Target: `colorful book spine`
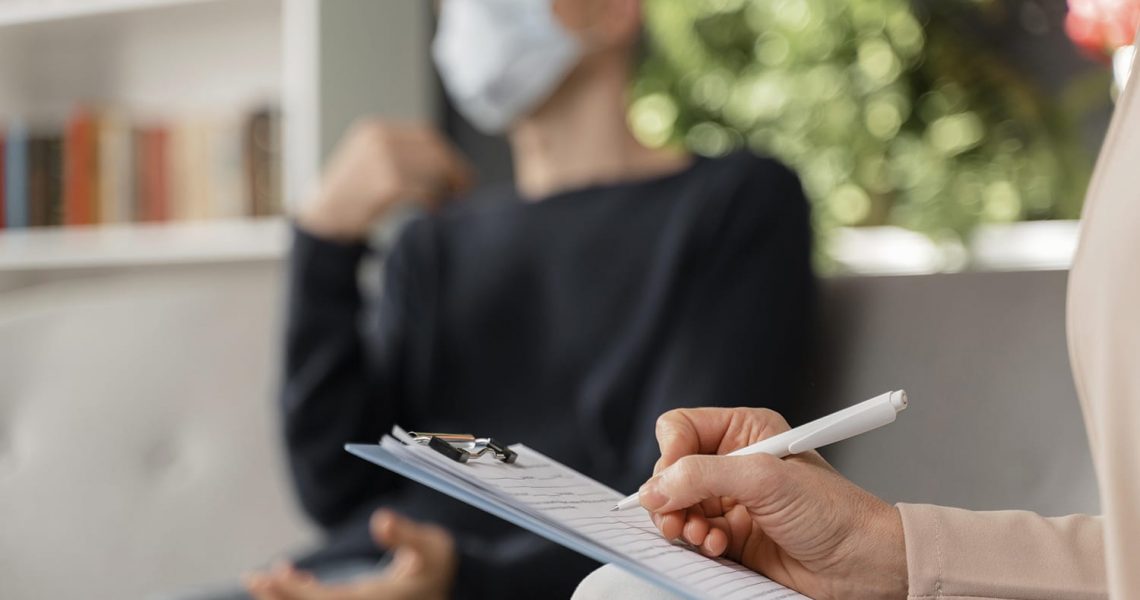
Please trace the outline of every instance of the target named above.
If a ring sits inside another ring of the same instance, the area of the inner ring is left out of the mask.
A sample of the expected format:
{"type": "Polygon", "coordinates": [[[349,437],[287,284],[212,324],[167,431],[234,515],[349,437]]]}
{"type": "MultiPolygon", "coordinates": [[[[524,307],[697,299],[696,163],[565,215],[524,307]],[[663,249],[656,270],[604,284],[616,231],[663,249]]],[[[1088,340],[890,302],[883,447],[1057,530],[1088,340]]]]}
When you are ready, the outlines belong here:
{"type": "Polygon", "coordinates": [[[35,135],[28,140],[28,183],[29,225],[35,227],[56,226],[62,224],[62,142],[60,138],[52,135],[35,135]]]}
{"type": "Polygon", "coordinates": [[[279,145],[280,132],[279,119],[275,110],[263,109],[252,114],[246,123],[244,137],[249,208],[251,216],[263,216],[277,214],[281,211],[281,183],[279,145]]]}
{"type": "Polygon", "coordinates": [[[4,132],[0,131],[0,229],[6,228],[6,209],[5,205],[6,191],[5,175],[6,171],[6,141],[4,132]]]}
{"type": "Polygon", "coordinates": [[[52,149],[48,138],[36,135],[29,138],[27,146],[28,172],[28,225],[32,227],[45,227],[49,225],[52,200],[51,196],[52,192],[50,181],[51,176],[49,172],[51,159],[50,154],[52,149]]]}
{"type": "Polygon", "coordinates": [[[107,114],[100,121],[97,156],[98,160],[100,210],[99,221],[103,223],[123,223],[133,220],[134,192],[133,175],[135,162],[132,147],[132,133],[126,121],[117,115],[107,114]]]}
{"type": "Polygon", "coordinates": [[[52,136],[44,139],[43,158],[46,177],[45,184],[45,197],[47,201],[46,226],[59,226],[63,224],[63,189],[64,185],[63,142],[62,137],[52,136]]]}
{"type": "Polygon", "coordinates": [[[139,205],[139,220],[152,222],[169,220],[170,214],[168,142],[169,134],[163,127],[151,127],[143,130],[137,140],[142,143],[138,155],[140,200],[139,205]]]}
{"type": "Polygon", "coordinates": [[[130,146],[132,170],[130,186],[132,190],[131,197],[133,201],[130,209],[131,221],[138,222],[143,220],[147,203],[146,198],[147,191],[145,174],[146,166],[145,160],[146,140],[145,132],[141,129],[133,128],[131,132],[131,142],[130,146]]]}
{"type": "Polygon", "coordinates": [[[65,140],[65,157],[64,224],[69,225],[87,225],[95,222],[96,199],[95,194],[95,166],[96,120],[90,112],[82,111],[73,116],[68,124],[65,140]]]}
{"type": "Polygon", "coordinates": [[[94,224],[253,217],[280,214],[282,205],[280,134],[280,113],[269,107],[250,112],[173,121],[139,127],[119,111],[78,110],[59,128],[30,132],[23,120],[0,124],[0,228],[89,225],[94,224]]]}
{"type": "Polygon", "coordinates": [[[208,139],[209,129],[204,123],[197,120],[190,120],[172,126],[169,130],[167,157],[170,177],[168,184],[170,216],[174,220],[202,220],[211,217],[210,195],[213,182],[208,167],[208,139]]]}
{"type": "Polygon", "coordinates": [[[6,228],[22,228],[28,226],[27,145],[27,129],[21,121],[15,120],[10,123],[7,130],[5,160],[5,214],[6,228]]]}

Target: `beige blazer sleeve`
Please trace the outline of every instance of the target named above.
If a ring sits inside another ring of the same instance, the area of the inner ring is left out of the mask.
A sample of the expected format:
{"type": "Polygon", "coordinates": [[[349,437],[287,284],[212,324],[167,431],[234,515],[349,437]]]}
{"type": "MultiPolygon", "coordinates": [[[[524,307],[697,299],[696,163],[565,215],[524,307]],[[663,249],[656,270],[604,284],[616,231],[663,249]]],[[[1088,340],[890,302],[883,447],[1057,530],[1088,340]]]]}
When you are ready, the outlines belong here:
{"type": "Polygon", "coordinates": [[[1096,468],[1104,522],[1107,569],[1111,597],[1123,600],[1140,598],[1140,70],[1135,67],[1129,84],[1120,98],[1085,201],[1081,240],[1069,281],[1068,324],[1070,355],[1096,468]]]}
{"type": "Polygon", "coordinates": [[[1057,518],[1045,518],[1033,513],[1021,511],[978,512],[928,505],[898,504],[903,521],[906,546],[910,599],[978,600],[983,599],[1019,600],[1078,600],[1106,598],[1102,530],[1100,518],[1080,515],[1057,518]]]}
{"type": "Polygon", "coordinates": [[[1140,598],[1140,72],[1135,72],[1120,99],[1086,199],[1080,246],[1070,275],[1068,318],[1070,355],[1098,477],[1103,518],[1080,516],[1045,518],[1025,511],[976,512],[922,505],[900,505],[904,526],[911,598],[977,599],[982,598],[1029,600],[1103,598],[1126,600],[1140,598]]]}

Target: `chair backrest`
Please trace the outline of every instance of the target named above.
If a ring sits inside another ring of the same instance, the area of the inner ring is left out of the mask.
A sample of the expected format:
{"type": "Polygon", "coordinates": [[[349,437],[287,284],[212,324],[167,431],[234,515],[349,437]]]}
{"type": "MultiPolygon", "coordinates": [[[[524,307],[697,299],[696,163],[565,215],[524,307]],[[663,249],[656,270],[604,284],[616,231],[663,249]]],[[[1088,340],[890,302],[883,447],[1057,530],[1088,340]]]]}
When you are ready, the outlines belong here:
{"type": "Polygon", "coordinates": [[[104,277],[72,279],[4,293],[0,309],[0,533],[0,598],[139,598],[207,582],[235,581],[241,570],[252,568],[308,539],[310,533],[295,508],[282,466],[273,396],[280,298],[279,267],[268,262],[236,265],[132,271],[104,277]]]}
{"type": "Polygon", "coordinates": [[[973,509],[1028,509],[1051,515],[1099,512],[1095,478],[1068,360],[1065,331],[1066,271],[1044,271],[913,276],[839,278],[825,282],[821,316],[821,355],[811,373],[809,397],[816,413],[833,410],[891,389],[906,388],[911,405],[891,426],[835,446],[828,455],[842,472],[878,494],[895,501],[939,503],[973,509]]]}
{"type": "MultiPolygon", "coordinates": [[[[275,263],[251,263],[134,271],[107,278],[69,280],[3,293],[0,313],[0,598],[135,598],[208,581],[224,580],[312,537],[296,510],[283,471],[273,398],[280,334],[281,271],[275,263]]],[[[833,279],[824,283],[822,356],[811,373],[814,411],[833,410],[889,389],[906,388],[913,402],[896,424],[835,447],[830,456],[843,472],[889,500],[943,503],[977,509],[1026,508],[1050,514],[1097,511],[1095,482],[1067,361],[1064,331],[1065,272],[1034,272],[833,279]]]]}

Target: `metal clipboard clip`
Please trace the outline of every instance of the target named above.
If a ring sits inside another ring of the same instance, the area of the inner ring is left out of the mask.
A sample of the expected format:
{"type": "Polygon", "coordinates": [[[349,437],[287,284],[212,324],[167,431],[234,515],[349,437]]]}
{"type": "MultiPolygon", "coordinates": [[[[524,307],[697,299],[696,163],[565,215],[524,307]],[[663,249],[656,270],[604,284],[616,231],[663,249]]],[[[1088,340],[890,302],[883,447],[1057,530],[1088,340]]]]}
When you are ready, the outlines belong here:
{"type": "Polygon", "coordinates": [[[470,434],[429,433],[421,432],[407,432],[416,443],[428,446],[451,459],[461,463],[467,463],[469,459],[478,458],[488,453],[493,454],[494,458],[506,464],[513,464],[517,458],[517,453],[492,438],[478,438],[470,434]]]}

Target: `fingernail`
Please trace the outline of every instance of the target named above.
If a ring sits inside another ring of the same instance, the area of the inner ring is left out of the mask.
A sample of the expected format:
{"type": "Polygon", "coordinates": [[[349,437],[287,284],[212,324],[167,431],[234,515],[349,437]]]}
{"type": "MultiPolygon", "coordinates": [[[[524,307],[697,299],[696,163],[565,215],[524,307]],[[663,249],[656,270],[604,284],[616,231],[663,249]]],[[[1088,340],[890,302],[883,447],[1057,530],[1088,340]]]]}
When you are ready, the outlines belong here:
{"type": "Polygon", "coordinates": [[[642,506],[648,510],[655,512],[664,506],[668,502],[668,498],[658,490],[655,480],[651,480],[642,485],[639,491],[639,500],[642,506]]]}

